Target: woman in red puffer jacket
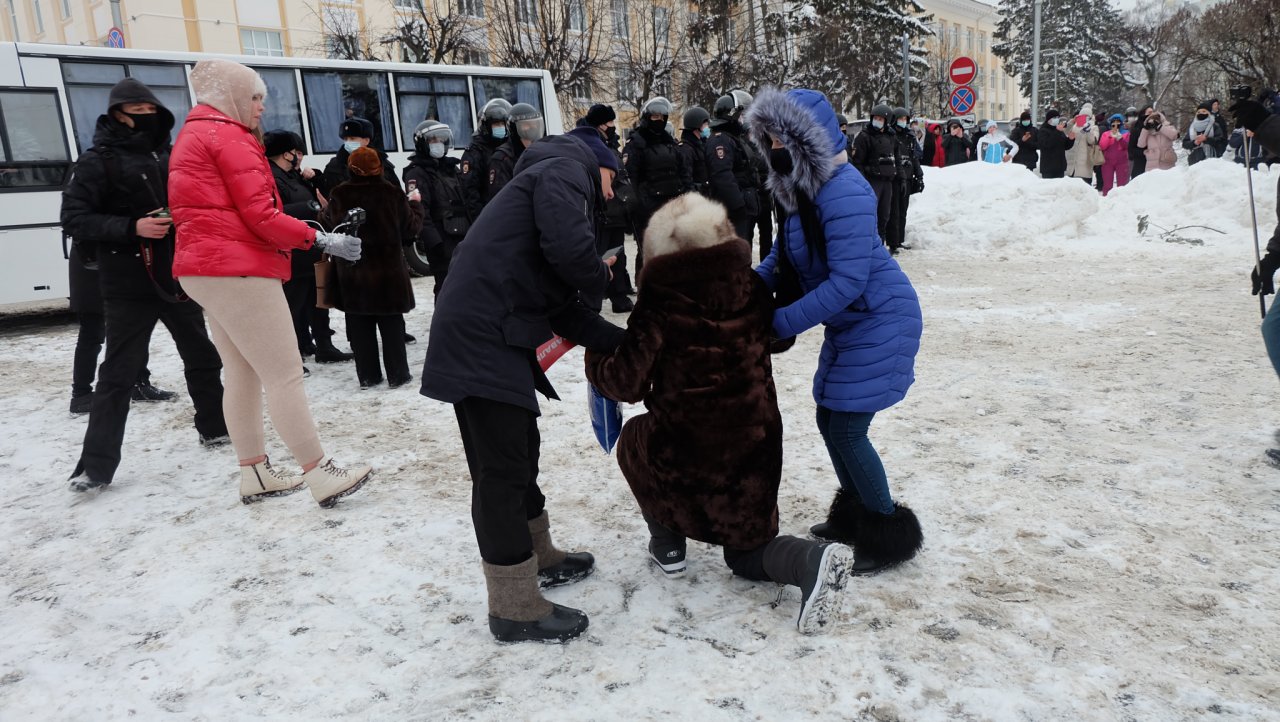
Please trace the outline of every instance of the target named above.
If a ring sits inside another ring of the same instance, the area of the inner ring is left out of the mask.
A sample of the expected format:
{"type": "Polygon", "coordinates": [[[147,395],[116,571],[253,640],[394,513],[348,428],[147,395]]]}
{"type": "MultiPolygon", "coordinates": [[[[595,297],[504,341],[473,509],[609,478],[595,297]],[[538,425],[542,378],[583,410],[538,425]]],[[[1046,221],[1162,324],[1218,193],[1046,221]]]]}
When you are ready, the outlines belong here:
{"type": "Polygon", "coordinates": [[[305,482],[321,506],[329,506],[361,486],[372,472],[366,465],[350,469],[339,468],[323,452],[302,384],[303,373],[282,282],[290,277],[290,251],[316,246],[335,256],[358,261],[361,241],[351,236],[319,232],[282,212],[273,178],[261,142],[260,118],[265,108],[266,85],[254,70],[230,61],[217,59],[200,61],[190,74],[197,101],[170,154],[169,197],[177,238],[173,272],[189,296],[204,307],[225,371],[224,413],[230,438],[240,461],[242,502],[297,492],[305,482]],[[302,467],[302,478],[281,473],[269,464],[265,451],[262,397],[265,392],[274,428],[302,467]]]}

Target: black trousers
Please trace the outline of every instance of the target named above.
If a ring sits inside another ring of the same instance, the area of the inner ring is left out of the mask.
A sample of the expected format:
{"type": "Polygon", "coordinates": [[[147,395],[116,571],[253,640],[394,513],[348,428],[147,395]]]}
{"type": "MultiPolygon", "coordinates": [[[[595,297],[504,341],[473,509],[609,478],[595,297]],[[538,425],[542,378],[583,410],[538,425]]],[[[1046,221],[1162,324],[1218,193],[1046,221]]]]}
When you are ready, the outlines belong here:
{"type": "Polygon", "coordinates": [[[767,258],[772,249],[773,235],[773,205],[771,197],[768,193],[761,193],[759,203],[761,210],[755,221],[755,226],[759,236],[758,241],[761,260],[767,258]]]}
{"type": "MultiPolygon", "coordinates": [[[[756,581],[770,581],[799,586],[805,569],[805,553],[813,547],[813,542],[784,535],[778,536],[761,546],[747,550],[722,548],[725,563],[735,575],[756,581]]],[[[643,515],[652,537],[662,545],[684,547],[686,541],[683,536],[655,522],[647,515],[643,515]]]]}
{"type": "MultiPolygon", "coordinates": [[[[77,397],[92,393],[99,357],[105,338],[105,318],[104,314],[88,313],[78,313],[77,317],[78,325],[78,335],[73,360],[72,396],[77,397]]],[[[142,369],[139,373],[137,383],[141,384],[150,382],[150,372],[146,365],[148,359],[144,359],[142,369]]]]}
{"type": "Polygon", "coordinates": [[[617,260],[611,268],[612,276],[606,289],[605,297],[611,300],[619,300],[627,296],[632,283],[631,278],[627,270],[627,257],[625,249],[625,229],[620,227],[614,228],[603,227],[597,232],[597,252],[602,254],[615,247],[622,247],[617,256],[617,260]]]}
{"type": "Polygon", "coordinates": [[[889,223],[887,227],[888,236],[884,239],[891,251],[896,251],[905,244],[905,228],[910,199],[906,185],[902,182],[895,182],[892,197],[889,223]]]}
{"type": "Polygon", "coordinates": [[[195,427],[202,437],[226,436],[227,432],[222,406],[221,360],[208,335],[202,310],[195,302],[169,303],[156,297],[149,299],[105,298],[106,355],[100,368],[81,456],[74,475],[83,471],[94,481],[111,481],[118,467],[129,408],[131,390],[147,363],[151,336],[157,322],[163,323],[172,336],[183,363],[187,388],[195,408],[195,427]]]}
{"type": "Polygon", "coordinates": [[[438,297],[447,276],[452,256],[452,251],[444,242],[426,250],[427,261],[430,265],[433,282],[433,297],[438,297]]]}
{"type": "Polygon", "coordinates": [[[1065,169],[1063,169],[1052,171],[1044,171],[1042,167],[1041,176],[1044,179],[1059,179],[1065,177],[1065,169]]]}
{"type": "Polygon", "coordinates": [[[1130,180],[1144,173],[1146,168],[1146,160],[1145,155],[1137,159],[1130,161],[1130,180]]]}
{"type": "Polygon", "coordinates": [[[386,367],[386,377],[390,385],[398,385],[406,382],[412,378],[408,365],[405,341],[405,323],[403,314],[378,315],[347,313],[345,317],[347,338],[355,361],[358,379],[362,385],[373,385],[383,380],[382,365],[379,361],[379,336],[381,337],[382,359],[386,367]]]}
{"type": "Polygon", "coordinates": [[[300,354],[304,356],[314,353],[317,347],[324,348],[332,346],[332,330],[330,324],[329,309],[316,308],[316,285],[314,276],[298,276],[285,283],[283,287],[297,339],[297,343],[300,354]]]}
{"type": "Polygon", "coordinates": [[[888,244],[889,239],[888,232],[889,223],[893,213],[893,207],[895,187],[895,182],[891,180],[873,179],[867,179],[877,197],[877,217],[878,231],[882,242],[888,244]]]}
{"type": "Polygon", "coordinates": [[[491,564],[507,566],[521,563],[532,557],[533,548],[527,520],[540,516],[545,508],[545,499],[537,483],[540,441],[536,414],[528,409],[488,399],[468,397],[454,405],[472,483],[472,519],[482,559],[491,564]]]}
{"type": "Polygon", "coordinates": [[[750,245],[757,219],[747,215],[730,216],[730,222],[734,228],[736,234],[750,245]]]}

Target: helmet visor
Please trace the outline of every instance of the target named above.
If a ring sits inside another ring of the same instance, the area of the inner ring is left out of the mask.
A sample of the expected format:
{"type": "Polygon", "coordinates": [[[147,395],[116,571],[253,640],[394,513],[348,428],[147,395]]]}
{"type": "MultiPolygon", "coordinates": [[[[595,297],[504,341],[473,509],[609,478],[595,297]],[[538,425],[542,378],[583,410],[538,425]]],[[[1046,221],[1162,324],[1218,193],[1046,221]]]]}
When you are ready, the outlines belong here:
{"type": "Polygon", "coordinates": [[[520,120],[516,122],[516,128],[519,139],[532,141],[542,138],[544,134],[544,121],[541,117],[524,120],[520,120]]]}

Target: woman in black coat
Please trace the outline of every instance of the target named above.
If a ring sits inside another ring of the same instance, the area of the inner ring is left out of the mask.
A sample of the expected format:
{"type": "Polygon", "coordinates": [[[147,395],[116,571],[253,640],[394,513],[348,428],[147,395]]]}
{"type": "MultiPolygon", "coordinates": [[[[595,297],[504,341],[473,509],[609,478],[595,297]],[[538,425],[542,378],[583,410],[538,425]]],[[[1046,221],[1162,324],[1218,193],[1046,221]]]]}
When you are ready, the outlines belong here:
{"type": "Polygon", "coordinates": [[[403,245],[416,239],[424,213],[415,193],[412,203],[396,186],[386,183],[378,152],[363,147],[350,155],[349,166],[352,178],[333,189],[329,203],[319,218],[329,229],[340,225],[351,208],[363,208],[368,215],[357,234],[363,241],[361,261],[352,262],[336,259],[336,290],[335,307],[345,312],[347,337],[355,357],[357,375],[362,389],[376,385],[384,379],[378,356],[378,335],[381,335],[388,385],[394,389],[413,379],[408,367],[403,315],[416,306],[407,265],[403,255],[403,245]]]}
{"type": "Polygon", "coordinates": [[[1046,113],[1046,120],[1039,130],[1038,139],[1040,154],[1040,168],[1042,179],[1064,178],[1067,168],[1066,151],[1074,146],[1074,136],[1069,136],[1063,132],[1062,128],[1066,123],[1057,110],[1051,109],[1046,113]]]}
{"type": "Polygon", "coordinates": [[[963,127],[957,120],[948,122],[946,134],[942,136],[941,141],[944,149],[945,163],[947,167],[973,161],[973,148],[969,141],[964,134],[963,127]]]}

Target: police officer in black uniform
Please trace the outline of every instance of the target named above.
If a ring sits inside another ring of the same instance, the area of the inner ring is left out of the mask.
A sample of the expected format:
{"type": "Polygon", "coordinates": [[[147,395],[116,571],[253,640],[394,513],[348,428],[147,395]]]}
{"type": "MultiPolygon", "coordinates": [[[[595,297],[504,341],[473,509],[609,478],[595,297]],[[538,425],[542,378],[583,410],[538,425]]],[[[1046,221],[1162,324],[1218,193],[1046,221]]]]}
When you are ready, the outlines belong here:
{"type": "Polygon", "coordinates": [[[852,163],[859,170],[875,192],[878,201],[877,216],[878,228],[882,241],[887,243],[889,222],[893,212],[894,194],[898,173],[898,137],[891,129],[892,109],[884,103],[873,106],[870,116],[870,122],[854,140],[852,163]]]}
{"type": "Polygon", "coordinates": [[[686,110],[682,118],[682,131],[679,143],[679,148],[690,170],[694,190],[704,195],[709,194],[709,179],[706,160],[706,141],[711,136],[710,121],[710,114],[703,108],[695,106],[686,110]]]}
{"type": "Polygon", "coordinates": [[[897,172],[893,194],[893,204],[888,230],[888,237],[884,239],[893,255],[904,248],[906,219],[911,195],[923,191],[923,172],[916,152],[917,144],[914,134],[909,126],[911,118],[909,109],[900,106],[893,109],[893,123],[891,129],[896,141],[897,172]]]}
{"type": "Polygon", "coordinates": [[[491,200],[514,177],[515,167],[525,149],[544,135],[544,125],[541,113],[531,105],[526,103],[517,103],[511,107],[507,132],[507,141],[498,146],[491,157],[485,193],[485,203],[491,200]]]}
{"type": "Polygon", "coordinates": [[[623,150],[623,166],[638,197],[637,214],[635,221],[635,237],[639,251],[635,264],[637,276],[643,265],[643,237],[649,219],[656,210],[674,197],[693,189],[692,169],[688,164],[675,139],[667,130],[668,119],[673,110],[672,102],[662,97],[655,97],[646,102],[641,111],[638,125],[623,150]]]}
{"type": "Polygon", "coordinates": [[[740,117],[752,100],[752,96],[744,90],[734,90],[716,100],[711,123],[712,136],[707,141],[706,151],[710,196],[725,206],[736,233],[750,244],[753,228],[759,214],[759,183],[756,171],[752,164],[744,128],[740,122],[740,117]]]}
{"type": "Polygon", "coordinates": [[[507,140],[507,124],[510,116],[511,104],[503,98],[495,98],[485,103],[478,117],[478,127],[462,156],[459,171],[460,182],[469,208],[469,215],[473,218],[477,217],[487,201],[486,191],[489,177],[489,167],[492,153],[507,140]]]}
{"type": "Polygon", "coordinates": [[[426,119],[416,127],[413,136],[415,150],[403,174],[406,188],[417,189],[426,214],[417,240],[429,260],[434,281],[434,294],[438,296],[445,280],[454,251],[474,221],[465,195],[459,168],[461,161],[446,154],[452,146],[453,133],[448,125],[434,119],[426,119]]]}

